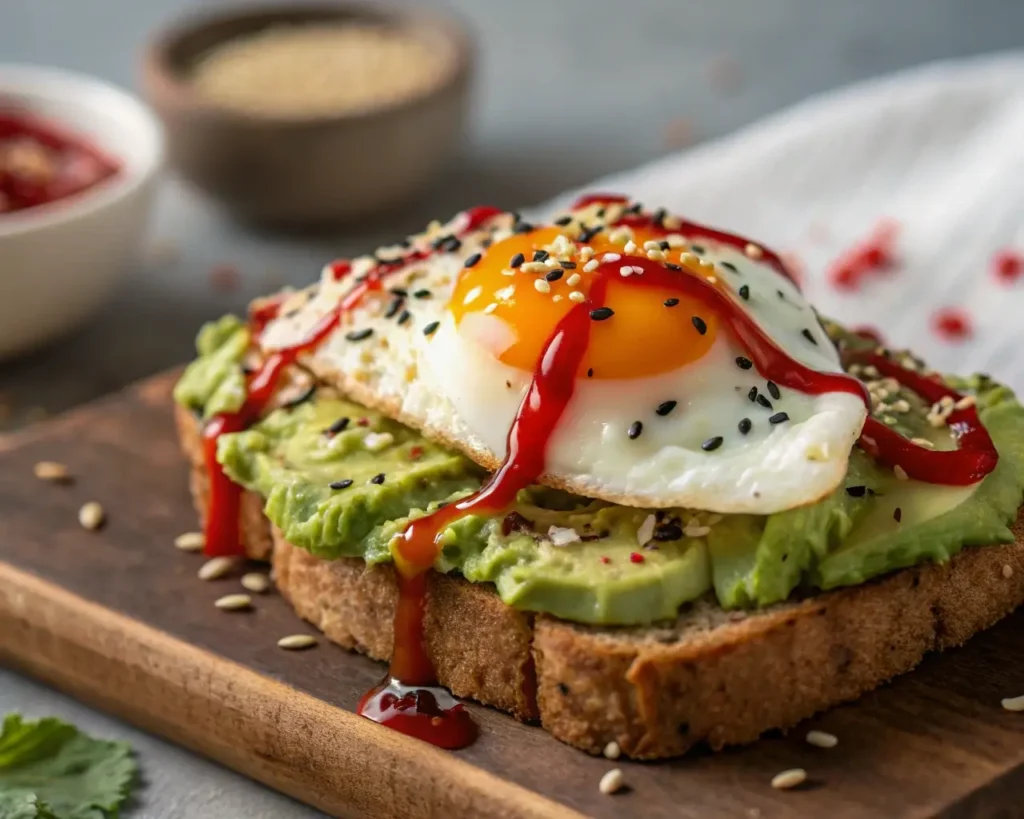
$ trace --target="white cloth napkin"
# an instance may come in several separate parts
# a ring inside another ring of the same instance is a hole
[[[821,313],[852,325],[869,324],[880,329],[889,344],[912,348],[937,368],[952,372],[984,371],[1024,391],[1024,277],[1013,286],[999,283],[990,271],[995,250],[1011,246],[1024,255],[1024,53],[931,65],[814,98],[717,141],[596,182],[586,189],[627,193],[652,206],[663,206],[689,218],[743,233],[779,251],[795,252],[807,269],[803,290]],[[903,225],[896,244],[900,263],[890,275],[874,277],[855,293],[840,292],[826,281],[825,270],[844,250],[867,237],[882,217],[893,217]],[[975,327],[971,339],[955,343],[936,333],[932,323],[937,309],[953,306],[965,310]],[[563,208],[574,196],[568,193],[543,209]]]

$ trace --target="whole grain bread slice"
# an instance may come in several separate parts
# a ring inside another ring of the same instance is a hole
[[[852,699],[915,667],[926,653],[959,645],[1024,603],[1024,515],[1014,525],[1014,544],[969,548],[945,565],[920,565],[853,588],[829,592],[750,613],[724,611],[710,598],[685,608],[675,621],[648,627],[593,627],[518,611],[503,604],[491,587],[431,572],[427,602],[426,643],[441,682],[455,694],[503,709],[523,720],[537,720],[558,739],[595,754],[613,739],[629,757],[652,759],[676,756],[703,742],[714,749],[750,742],[769,729],[788,727],[828,707]],[[248,492],[243,504],[243,537],[249,556],[264,560],[271,548],[277,587],[299,614],[340,645],[386,661],[393,648],[392,623],[398,588],[391,566],[367,567],[360,559],[320,560],[283,540],[259,511],[260,499]],[[177,412],[181,443],[192,465],[192,489],[201,517],[207,504],[208,481],[202,459],[197,419],[185,410]]]

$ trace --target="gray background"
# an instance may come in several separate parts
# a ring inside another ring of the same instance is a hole
[[[141,262],[112,304],[93,323],[64,341],[21,361],[0,366],[0,404],[9,408],[0,425],[13,426],[84,401],[188,357],[193,334],[202,320],[242,306],[252,296],[288,282],[309,282],[325,259],[363,249],[481,201],[506,206],[529,204],[595,177],[644,162],[671,149],[684,119],[696,140],[712,138],[813,93],[930,60],[1019,47],[1024,39],[1024,1],[999,0],[631,0],[627,4],[596,0],[457,0],[439,4],[459,11],[479,33],[480,67],[473,131],[455,169],[428,198],[384,223],[365,225],[334,236],[259,236],[234,223],[172,178],[165,183],[151,235],[162,251]],[[0,712],[17,709],[33,715],[61,714],[98,735],[125,737],[139,749],[145,782],[130,817],[314,816],[313,812],[172,746],[137,732],[0,668]],[[189,7],[215,4],[166,0],[0,0],[0,60],[51,64],[95,74],[134,88],[138,55],[148,33]],[[239,288],[226,294],[211,290],[209,270],[220,263],[235,266],[242,276]]]

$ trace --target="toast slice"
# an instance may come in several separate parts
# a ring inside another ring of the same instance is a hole
[[[769,729],[788,728],[822,710],[853,699],[917,665],[928,652],[959,645],[1024,603],[1024,514],[1013,525],[1016,543],[966,549],[947,564],[917,566],[855,587],[824,593],[753,612],[725,612],[710,598],[685,608],[674,622],[648,627],[598,627],[575,624],[510,608],[488,587],[432,572],[427,596],[426,643],[442,684],[458,695],[504,710],[523,720],[536,720],[556,738],[596,755],[612,740],[631,758],[652,759],[676,756],[703,742],[715,750],[752,741]],[[334,642],[382,661],[391,657],[397,586],[391,566],[367,567],[359,558],[323,561],[286,542],[263,516],[261,498],[245,493],[242,526],[247,555],[257,560],[272,557],[277,586],[296,611]],[[178,407],[177,420],[181,443],[192,467],[191,488],[201,518],[206,512],[208,482],[201,454],[198,418]]]

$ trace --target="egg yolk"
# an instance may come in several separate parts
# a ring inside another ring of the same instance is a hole
[[[627,255],[622,245],[608,242],[606,230],[587,243],[600,263],[600,271],[586,272],[578,251],[571,256],[576,268],[562,269],[560,276],[550,281],[544,272],[529,272],[535,253],[552,246],[562,231],[553,226],[509,237],[487,248],[479,262],[462,272],[448,307],[458,327],[469,315],[482,314],[502,322],[510,333],[474,332],[473,336],[486,345],[501,344],[490,351],[505,364],[531,373],[536,370],[543,348],[563,316],[582,303],[589,309],[609,306],[615,313],[609,320],[592,322],[589,346],[576,376],[600,379],[627,379],[651,376],[676,370],[701,359],[713,345],[721,319],[701,301],[674,288],[632,281],[622,275],[621,268],[633,264],[660,264],[646,259],[643,242],[663,240],[664,236],[653,229],[633,228],[633,242],[639,247]],[[715,283],[714,269],[690,258],[681,260],[688,247],[667,249],[664,261],[685,267],[678,275],[700,276]],[[608,276],[608,284],[602,305],[590,302],[590,291],[596,276]],[[622,259],[604,262],[604,254],[618,254]],[[521,253],[524,261],[514,269],[512,265]]]

